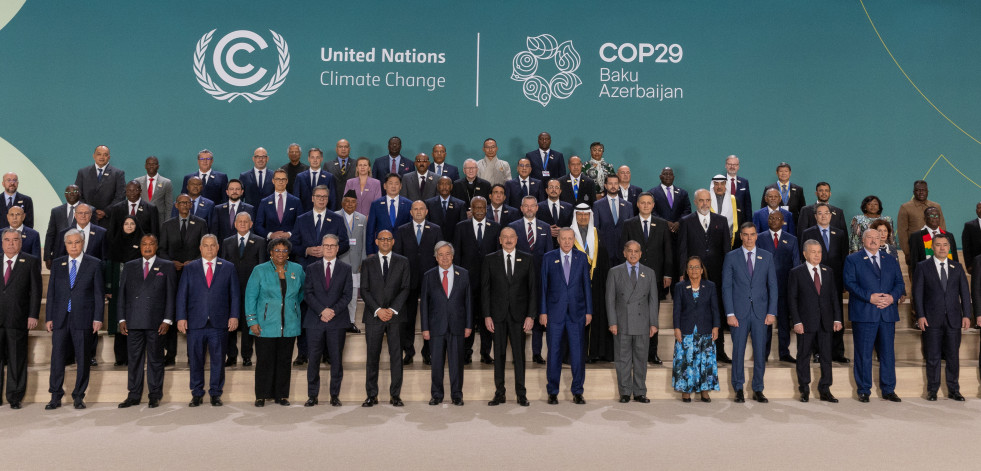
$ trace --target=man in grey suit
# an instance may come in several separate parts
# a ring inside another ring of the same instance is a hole
[[[125,175],[123,171],[110,165],[110,149],[104,145],[100,145],[95,148],[93,156],[94,164],[78,170],[75,183],[80,189],[82,200],[95,208],[94,222],[104,228],[108,223],[107,210],[110,205],[124,200]]]
[[[437,177],[428,170],[430,164],[428,155],[421,153],[415,156],[415,167],[416,171],[408,173],[402,176],[402,185],[400,194],[411,201],[424,200],[436,196]]]
[[[349,249],[337,258],[351,266],[353,273],[353,283],[356,292],[360,286],[360,273],[361,265],[365,257],[365,244],[366,216],[355,211],[357,203],[357,192],[353,189],[346,192],[341,202],[342,208],[338,213],[343,219],[349,241]],[[355,291],[349,304],[349,314],[352,325],[348,332],[355,333],[361,332],[354,323],[358,296]]]
[[[43,248],[43,257],[46,266],[50,271],[55,251],[59,245],[57,241],[57,235],[76,223],[74,213],[80,202],[81,193],[79,189],[76,185],[72,184],[67,186],[64,193],[67,202],[52,209],[50,215]]]
[[[141,188],[141,196],[142,200],[147,202],[157,209],[160,227],[165,220],[169,218],[174,202],[172,183],[169,179],[158,174],[159,162],[156,156],[148,156],[145,161],[146,174],[135,179]]]
[[[640,244],[636,241],[630,240],[625,243],[624,250],[625,263],[615,266],[610,270],[606,284],[606,306],[609,325],[609,329],[614,336],[615,348],[615,366],[620,397],[619,402],[628,403],[632,395],[635,402],[648,403],[646,381],[649,339],[657,334],[659,321],[658,279],[653,269],[640,263],[642,251]]]

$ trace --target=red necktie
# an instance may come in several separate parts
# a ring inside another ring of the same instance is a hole
[[[207,285],[210,289],[212,283],[213,277],[212,262],[207,262],[208,268],[207,266],[206,277]]]
[[[149,270],[149,262],[147,261],[145,261],[144,265],[143,276],[144,280],[147,278]]]
[[[447,276],[448,272],[448,270],[444,270],[443,273],[442,282],[442,286],[447,297],[449,297],[448,280]]]
[[[814,275],[814,285],[817,292],[820,296],[821,290],[821,284],[820,277],[816,266],[814,269],[813,267]]]
[[[4,273],[4,285],[8,284],[11,276],[12,266],[12,260],[8,260],[6,269]]]
[[[733,196],[736,192],[736,182],[734,177],[732,177],[730,178],[731,182],[731,193]]]
[[[137,215],[136,214],[136,204],[134,203],[130,203],[131,207],[130,215],[133,216]]]
[[[153,177],[149,178],[149,179],[147,191],[148,193],[148,199],[152,201],[153,195],[153,182],[154,178]]]
[[[396,174],[398,173],[398,169],[396,161],[393,157],[391,160],[391,172],[389,173]]]
[[[774,243],[774,249],[777,250],[778,248],[778,240],[779,240],[776,234],[773,235],[774,239],[773,241]]]

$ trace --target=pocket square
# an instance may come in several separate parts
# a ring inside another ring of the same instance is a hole
[[[165,276],[164,275],[163,273],[158,273],[160,272],[156,273],[156,276],[161,277]]]

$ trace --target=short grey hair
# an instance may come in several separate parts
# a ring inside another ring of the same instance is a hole
[[[214,240],[216,244],[220,244],[216,235],[212,234],[209,233],[202,236],[199,243],[203,244],[204,240],[209,238]]]
[[[811,239],[809,239],[804,242],[803,247],[805,250],[810,246],[816,245],[820,246],[821,244],[817,240]]]
[[[247,218],[249,222],[252,222],[252,218],[250,214],[246,211],[243,211],[236,214],[235,219],[237,222],[238,218],[243,217]]]
[[[452,243],[444,241],[440,241],[436,243],[434,250],[434,257],[437,255],[439,250],[444,247],[449,247],[451,251],[452,252],[450,253],[455,255],[455,250],[452,244]]]
[[[328,239],[332,239],[336,242],[339,243],[339,238],[336,234],[330,233],[326,233],[322,238],[321,244],[325,243]]]
[[[85,238],[83,232],[77,229],[73,228],[66,231],[63,241],[67,243],[69,237],[72,236],[77,236],[81,238],[83,242]]]
[[[521,201],[523,205],[523,203],[527,200],[530,199],[536,203],[537,205],[538,201],[536,197],[531,195],[526,195],[528,196],[524,196]]]
[[[8,232],[9,233],[13,233],[17,235],[18,240],[22,239],[20,238],[21,235],[19,231],[15,229],[8,227],[0,231],[0,237],[6,236]]]

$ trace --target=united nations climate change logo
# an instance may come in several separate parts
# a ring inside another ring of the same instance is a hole
[[[208,47],[216,30],[215,28],[200,38],[194,51],[194,71],[197,81],[206,92],[218,100],[231,102],[238,97],[242,97],[249,102],[265,100],[279,89],[283,84],[289,71],[290,57],[287,43],[282,36],[269,29],[278,53],[278,65],[276,71],[265,85],[254,91],[226,91],[210,77],[206,67],[206,59]],[[212,53],[214,71],[222,81],[231,86],[242,88],[250,87],[261,81],[269,71],[261,66],[257,71],[253,64],[240,65],[235,58],[236,53],[240,51],[251,53],[255,51],[257,45],[259,50],[267,49],[268,43],[259,35],[249,30],[239,30],[228,33],[218,41]],[[251,73],[248,77],[235,77],[228,73],[225,67],[240,76]]]
[[[582,82],[575,72],[580,66],[581,58],[570,40],[559,43],[551,34],[542,34],[534,37],[529,36],[526,40],[527,49],[516,54],[513,59],[513,67],[511,79],[522,83],[522,87],[525,97],[540,104],[544,107],[553,99],[567,99]],[[539,61],[553,61],[558,72],[548,80],[539,74]]]

